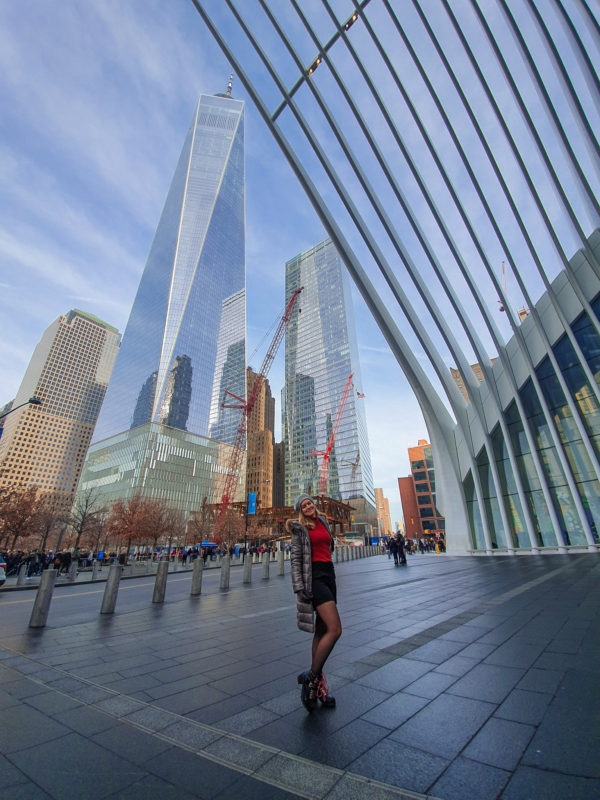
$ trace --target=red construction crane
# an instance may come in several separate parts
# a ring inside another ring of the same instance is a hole
[[[242,413],[238,428],[230,462],[228,466],[224,490],[221,498],[219,510],[214,529],[214,538],[220,535],[226,517],[226,513],[233,499],[239,476],[245,450],[248,420],[257,399],[263,383],[271,367],[298,297],[304,287],[301,287],[295,291],[289,300],[259,372],[255,380],[247,400],[236,395],[228,390],[224,392],[239,402],[232,404],[222,404],[222,408],[229,408],[240,409]]]
[[[353,374],[350,374],[345,385],[327,447],[325,451],[312,450],[311,455],[316,456],[322,456],[322,461],[320,473],[320,495],[325,495],[327,491],[330,457],[343,413],[347,400],[352,380]]]

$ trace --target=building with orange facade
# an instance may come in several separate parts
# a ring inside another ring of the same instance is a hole
[[[413,539],[417,539],[423,537],[423,529],[419,515],[415,487],[414,481],[412,476],[398,477],[398,483],[404,518],[404,532],[407,537]]]
[[[384,497],[382,488],[375,488],[374,491],[375,495],[376,511],[378,525],[378,529],[379,536],[390,536],[392,533],[392,525],[388,498]]]
[[[246,480],[246,492],[256,492],[257,508],[269,508],[273,506],[273,461],[274,439],[274,400],[272,396],[268,380],[261,377],[262,384],[251,413],[248,418]],[[247,371],[247,396],[250,396],[254,383],[260,377],[248,366]]]
[[[411,469],[411,476],[404,478],[398,478],[407,536],[433,535],[443,535],[445,531],[445,520],[438,510],[436,504],[436,492],[435,473],[433,463],[432,447],[426,440],[420,439],[415,447],[408,448],[408,452]],[[412,491],[409,483],[412,483]]]
[[[58,318],[46,329],[34,352],[13,404],[14,411],[6,416],[0,444],[0,486],[34,486],[45,492],[59,492],[72,499],[76,490],[82,467],[120,345],[121,336],[117,329],[83,311],[72,310]],[[26,403],[31,396],[42,402],[36,405]]]

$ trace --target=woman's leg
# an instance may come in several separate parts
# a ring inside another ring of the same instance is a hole
[[[341,622],[336,604],[333,600],[321,604],[315,609],[317,614],[312,649],[312,663],[311,668],[313,673],[319,675],[322,671],[325,663],[335,644],[341,635],[342,629]]]

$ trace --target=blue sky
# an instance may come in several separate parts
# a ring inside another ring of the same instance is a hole
[[[38,339],[52,319],[74,307],[89,311],[123,331],[184,137],[199,93],[224,91],[231,71],[189,0],[93,0],[50,3],[46,0],[11,0],[0,4],[0,168],[2,172],[2,217],[0,223],[0,308],[4,353],[0,365],[0,404],[13,398]],[[284,261],[324,238],[324,230],[250,102],[246,104],[248,352],[250,363],[258,367],[265,351],[251,355],[284,306]],[[417,402],[359,296],[355,297],[355,313],[375,482],[390,500],[393,522],[402,516],[396,478],[409,473],[407,448],[427,435]],[[278,405],[283,372],[281,351],[269,377]],[[247,99],[234,79],[233,95]]]

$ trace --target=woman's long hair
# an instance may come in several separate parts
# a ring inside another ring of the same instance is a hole
[[[295,519],[288,519],[285,524],[286,529],[290,534],[291,530],[291,523],[298,521],[305,527],[309,530],[314,530],[317,524],[317,520],[313,518],[306,517],[300,509],[297,520]],[[317,517],[322,515],[322,513],[315,504],[315,508],[317,513]]]
[[[315,530],[317,519],[313,518],[306,517],[300,509],[298,519],[301,524],[309,530]],[[317,517],[321,515],[321,511],[315,506]]]

